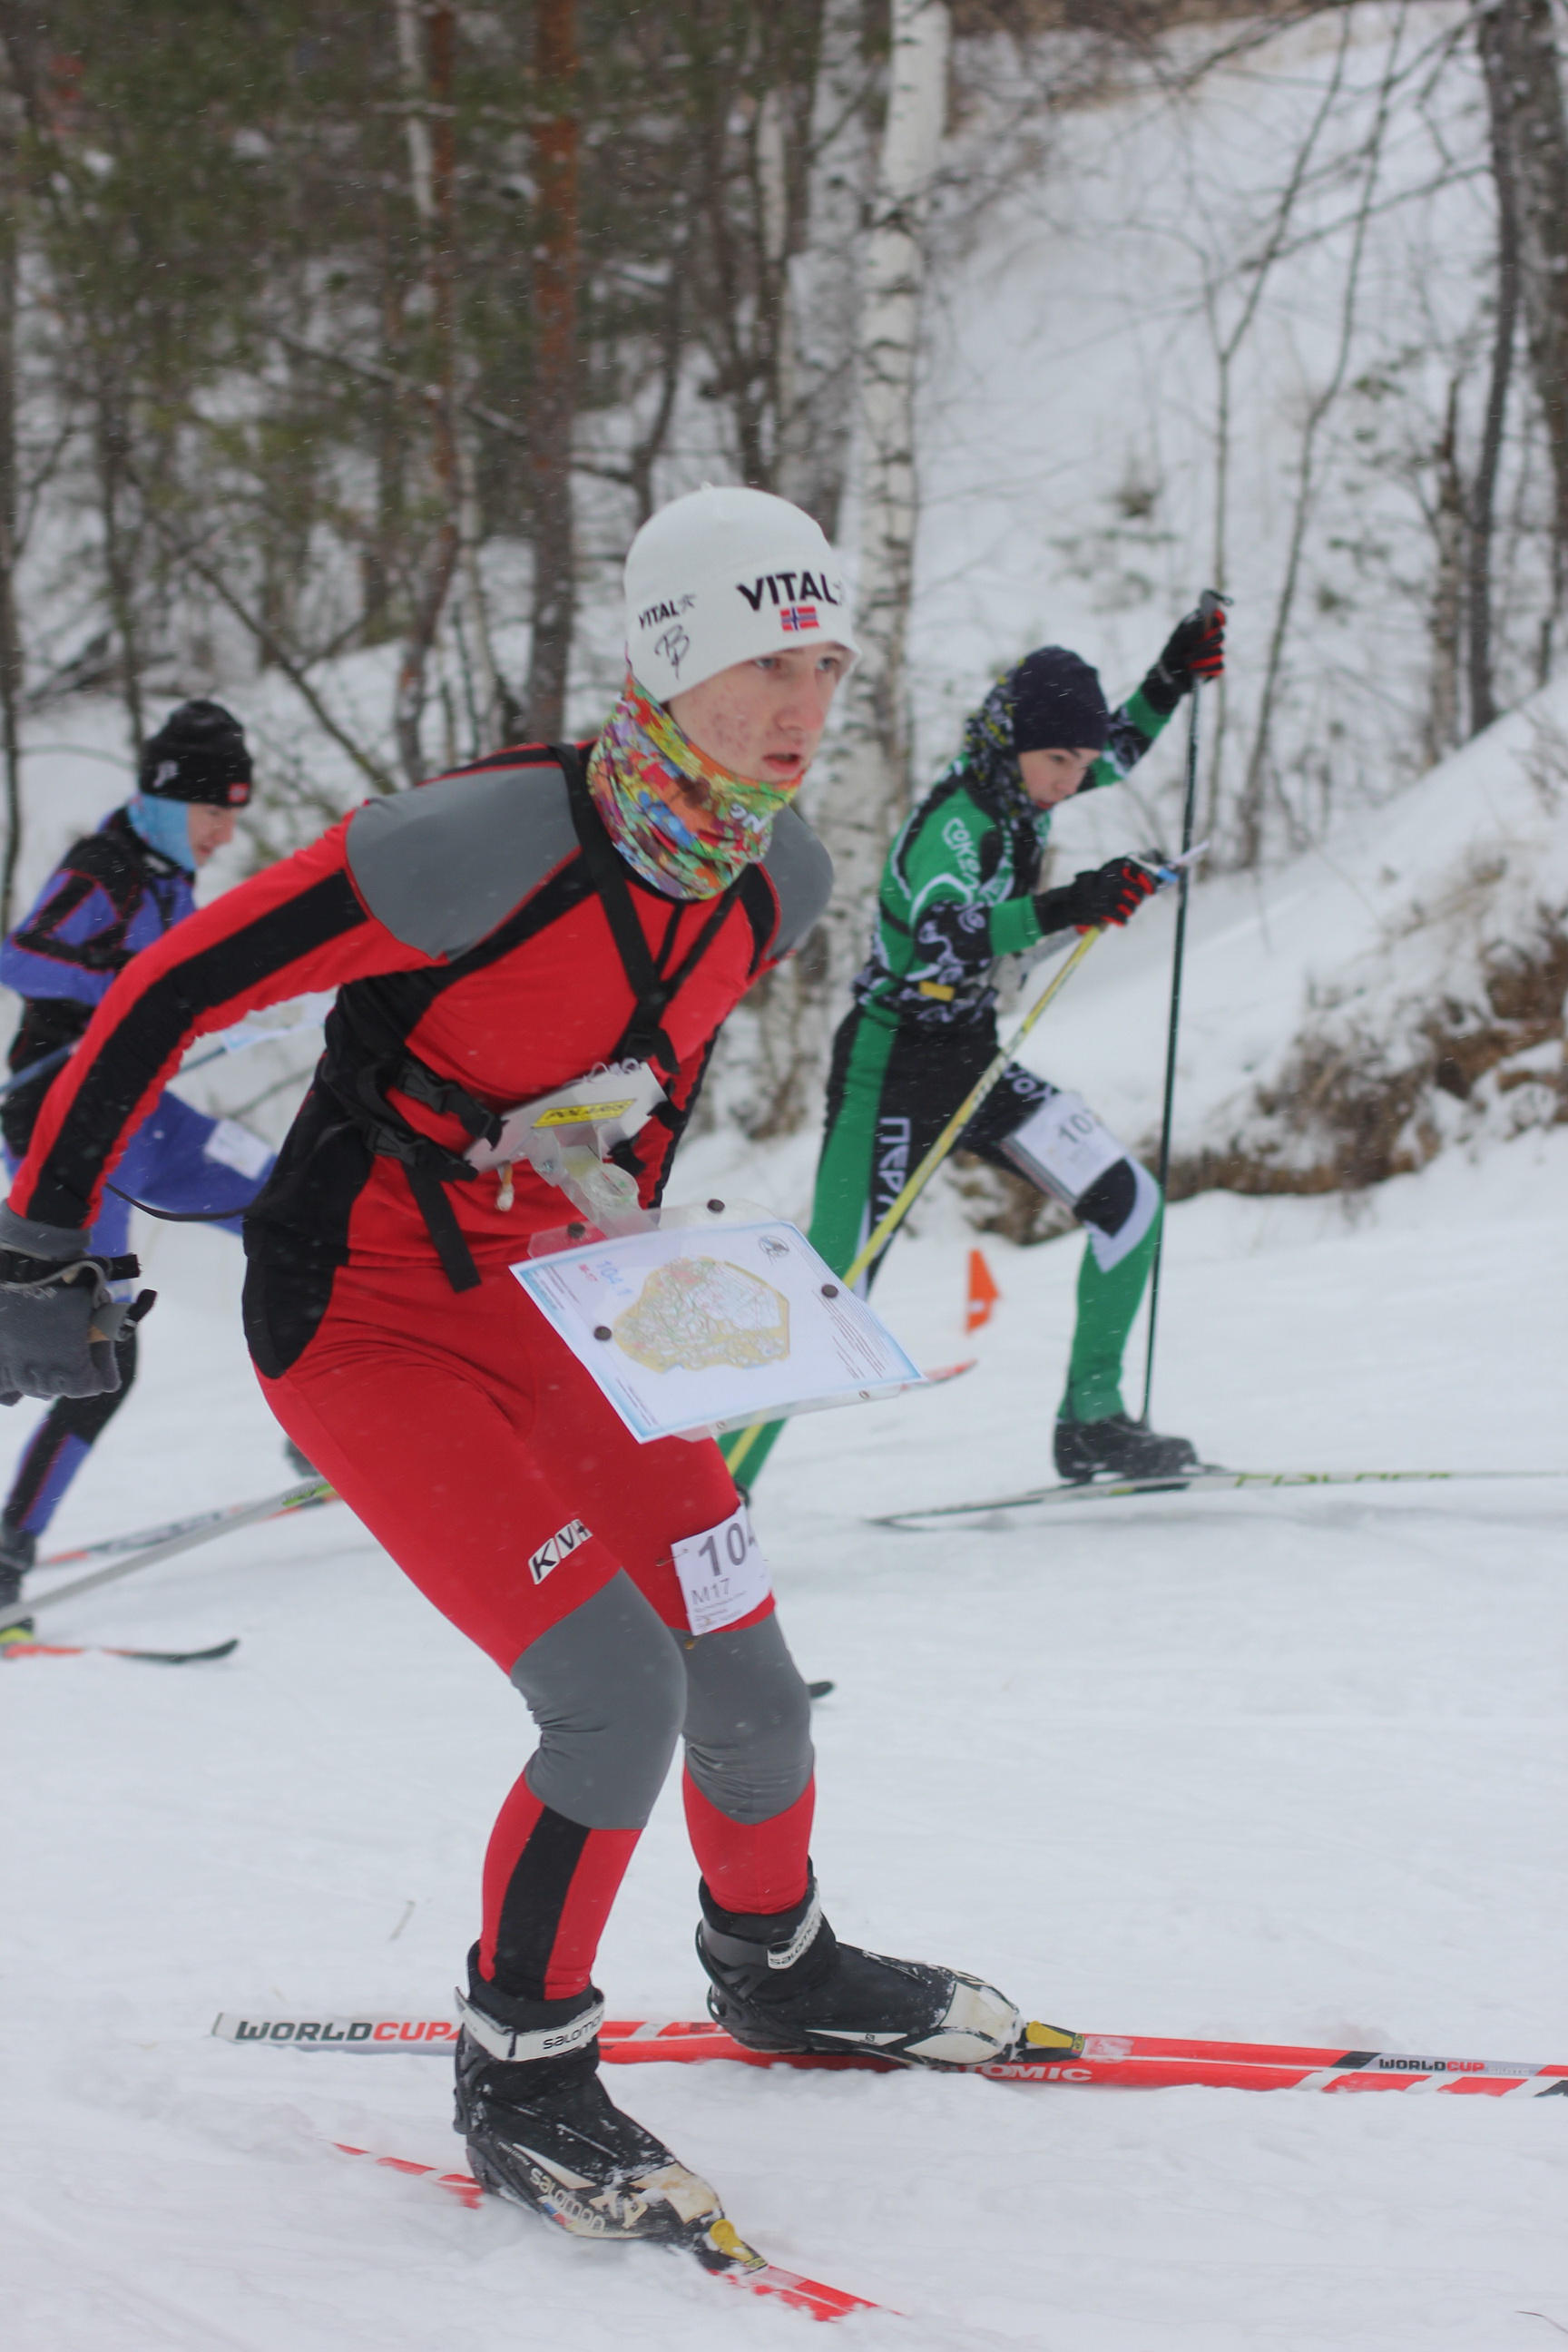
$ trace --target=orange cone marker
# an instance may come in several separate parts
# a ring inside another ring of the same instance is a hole
[[[983,1252],[976,1247],[969,1252],[965,1332],[972,1332],[983,1327],[990,1320],[994,1306],[999,1301],[1001,1295]]]

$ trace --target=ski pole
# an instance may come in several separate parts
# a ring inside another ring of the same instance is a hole
[[[1142,1413],[1142,1425],[1149,1426],[1164,1231],[1163,1215],[1170,1159],[1181,992],[1190,883],[1189,861],[1194,830],[1200,733],[1200,682],[1194,679],[1189,719],[1182,845],[1178,887],[1158,1176],[1162,1207],[1161,1229],[1151,1270],[1144,1389]],[[1204,590],[1198,610],[1206,618],[1218,608],[1222,601],[1216,591]]]
[[[1104,925],[1088,928],[1077,946],[966,1097],[841,1277],[850,1289],[892,1234],[965,1127],[1000,1079],[1020,1046],[1079,964],[1104,932]],[[1154,867],[1163,887],[1177,879],[1184,892],[1189,865],[1207,847],[1206,842],[1194,851],[1188,845],[1181,856],[1163,859]]]
[[[303,1022],[291,1028],[241,1033],[238,1029],[225,1033],[221,1041],[193,1061],[184,1064],[175,1076],[183,1078],[221,1058],[249,1049],[253,1045],[287,1039],[304,1033],[312,1024]],[[0,1084],[0,1101],[21,1086],[30,1084],[59,1067],[77,1049],[75,1041],[29,1064]],[[229,1043],[230,1038],[238,1038],[238,1043]]]
[[[841,1280],[850,1291],[886,1244],[961,1134],[1004,1074],[1018,1048],[1076,969],[1103,933],[1103,925],[1088,928],[1074,950],[964,1098],[849,1265]]]
[[[846,1286],[851,1288],[893,1234],[962,1131],[999,1081],[1018,1049],[1063,986],[1106,929],[1103,925],[1089,927],[1068,957],[959,1107],[841,1277]],[[1206,842],[1194,850],[1187,846],[1181,856],[1149,860],[1163,887],[1178,879],[1184,890],[1188,866],[1208,847]]]
[[[152,1545],[131,1557],[17,1603],[0,1614],[0,1631],[50,1606],[122,1578],[211,1540],[215,1537],[336,1499],[333,1488],[318,1476],[255,1504],[222,1513]]]
[[[29,1064],[0,1085],[0,1101],[19,1087],[29,1084],[58,1068],[77,1049],[74,1042]],[[184,1066],[177,1075],[184,1076],[234,1049],[221,1045]],[[292,1034],[279,1031],[264,1033],[267,1038]],[[256,1042],[264,1042],[259,1036]]]
[[[58,1068],[75,1050],[74,1041],[52,1053],[29,1064],[0,1084],[0,1101],[17,1088]]]
[[[945,1126],[840,1278],[847,1289],[851,1289],[896,1230],[975,1111],[1000,1080],[1015,1053],[1072,973],[1104,931],[1100,925],[1087,929],[1073,950],[1019,1024],[1009,1042],[1002,1047]],[[726,1458],[726,1466],[734,1476],[768,1423],[760,1421],[737,1433],[737,1442]]]

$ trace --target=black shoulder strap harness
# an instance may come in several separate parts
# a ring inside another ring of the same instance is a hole
[[[375,999],[373,983],[361,983],[338,994],[332,1043],[318,1075],[374,1153],[401,1161],[447,1280],[458,1293],[477,1286],[480,1278],[445,1187],[474,1181],[478,1172],[467,1160],[416,1129],[387,1098],[393,1089],[440,1114],[456,1117],[472,1139],[493,1146],[502,1130],[500,1118],[458,1083],[442,1078],[408,1048],[395,1022]],[[548,750],[564,776],[581,852],[636,1001],[631,1019],[605,1060],[647,1060],[672,1076],[678,1059],[661,1023],[668,1009],[715,940],[745,881],[743,874],[723,892],[679,967],[664,970],[685,901],[673,901],[664,946],[656,958],[638,922],[624,863],[608,836],[587,789],[584,761],[575,747],[551,745]]]

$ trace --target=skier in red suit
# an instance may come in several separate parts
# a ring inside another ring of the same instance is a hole
[[[323,1058],[269,1183],[247,1219],[246,1330],[266,1395],[285,1429],[423,1591],[510,1675],[534,1715],[540,1739],[491,1833],[458,2055],[458,2125],[485,2185],[585,2235],[663,2238],[719,2263],[733,2239],[714,2192],[608,2099],[595,2070],[603,2002],[590,1978],[603,1923],[681,1737],[686,1813],[701,1874],[699,1947],[714,2016],[752,2046],[786,2051],[867,2046],[912,2063],[979,2064],[1013,2048],[1022,2031],[1014,2004],[976,1979],[840,1945],[822,1913],[807,1853],[814,1797],[808,1700],[769,1599],[700,1639],[689,1632],[671,1545],[722,1528],[739,1504],[714,1444],[637,1443],[507,1270],[574,1211],[527,1162],[479,1173],[468,1153],[498,1141],[501,1114],[612,1062],[647,1063],[666,1097],[617,1159],[647,1206],[657,1204],[719,1026],[750,983],[803,940],[825,908],[828,858],[792,805],[854,646],[837,558],[809,517],[761,492],[707,488],[666,507],[638,535],[626,563],[628,680],[595,743],[508,751],[411,793],[369,803],[312,845],[226,895],[141,955],[110,991],[45,1105],[0,1223],[0,1391],[75,1394],[113,1385],[118,1308],[82,1248],[106,1173],[192,1037],[277,1000],[336,986]]]

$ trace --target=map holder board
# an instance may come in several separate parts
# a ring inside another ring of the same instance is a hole
[[[702,1436],[805,1412],[885,1397],[924,1383],[920,1370],[868,1304],[848,1291],[792,1223],[763,1213],[725,1218],[668,1211],[658,1229],[586,1244],[512,1265],[514,1276],[640,1444],[672,1436]]]

